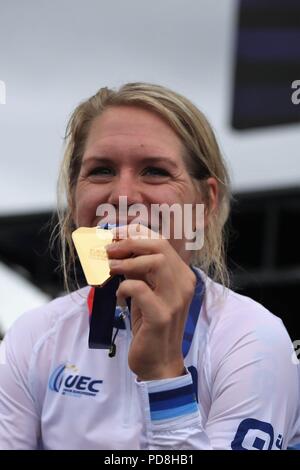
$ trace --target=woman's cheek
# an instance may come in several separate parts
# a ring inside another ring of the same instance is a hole
[[[80,185],[77,189],[75,195],[76,218],[76,222],[77,226],[88,226],[91,221],[93,213],[96,211],[93,207],[93,203],[94,197],[93,199],[91,192],[84,185]]]
[[[96,225],[97,209],[100,204],[107,202],[109,195],[108,191],[103,191],[100,187],[96,185],[92,185],[82,184],[77,189],[75,198],[76,212],[77,226],[91,226]]]

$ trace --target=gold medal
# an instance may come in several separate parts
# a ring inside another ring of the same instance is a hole
[[[89,228],[85,227],[81,227],[72,232],[72,238],[82,267],[88,284],[92,286],[101,286],[111,277],[107,253],[106,254],[105,246],[113,242],[113,234],[111,230],[94,227]]]

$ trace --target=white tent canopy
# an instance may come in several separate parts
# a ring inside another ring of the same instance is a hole
[[[8,329],[20,315],[26,311],[44,304],[49,301],[49,297],[43,293],[20,275],[15,273],[15,272],[4,265],[0,263],[0,294],[1,298],[0,307],[0,329],[1,333],[5,333]]]

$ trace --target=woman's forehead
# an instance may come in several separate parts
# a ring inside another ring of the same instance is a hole
[[[183,147],[181,140],[168,124],[157,115],[147,110],[131,107],[122,107],[108,108],[102,115],[94,119],[90,129],[85,148],[85,153],[84,158],[88,158],[91,156],[103,156],[124,153],[128,153],[136,155],[165,157],[177,160],[182,153]]]

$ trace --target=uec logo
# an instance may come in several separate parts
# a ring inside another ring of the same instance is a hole
[[[48,385],[50,390],[65,395],[70,395],[79,397],[83,395],[90,396],[96,396],[100,390],[99,386],[104,382],[101,380],[95,380],[88,376],[79,375],[75,373],[78,369],[73,365],[61,364],[54,370],[50,377]]]

